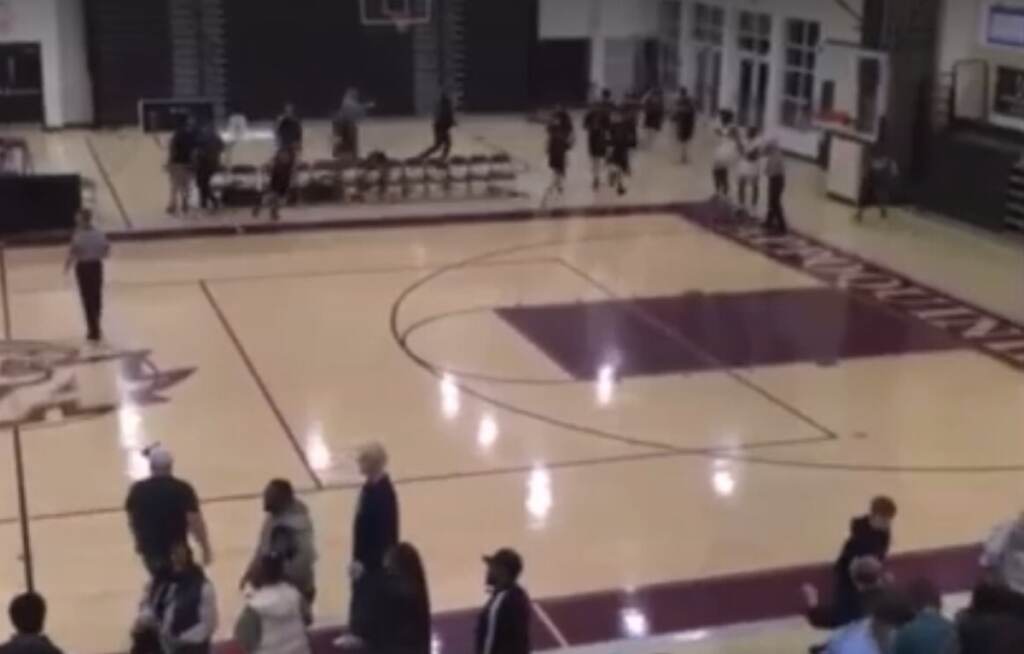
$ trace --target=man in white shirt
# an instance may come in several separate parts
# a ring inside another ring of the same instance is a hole
[[[84,209],[79,213],[79,225],[72,237],[71,243],[64,267],[65,274],[74,268],[87,325],[87,339],[92,342],[98,342],[102,337],[100,322],[102,310],[102,292],[104,271],[103,262],[109,254],[110,247],[106,235],[94,226],[91,211]]]

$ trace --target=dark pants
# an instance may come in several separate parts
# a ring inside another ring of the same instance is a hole
[[[729,195],[730,187],[729,170],[726,168],[717,167],[713,169],[713,180],[715,191],[715,193],[724,197]]]
[[[196,179],[196,183],[200,197],[200,206],[205,209],[209,208],[213,209],[217,207],[218,203],[213,193],[211,185],[212,179],[216,171],[216,167],[200,164],[196,169],[195,175]]]
[[[102,308],[103,265],[101,261],[92,261],[88,262],[79,262],[75,269],[81,300],[86,320],[88,336],[89,340],[99,340],[101,336],[101,330],[100,323]]]
[[[747,204],[748,190],[750,198],[750,204],[756,207],[759,201],[760,191],[760,186],[757,178],[744,177],[740,177],[738,182],[739,202],[743,205]]]
[[[355,635],[361,637],[365,636],[365,627],[372,618],[369,614],[372,610],[378,588],[383,580],[384,570],[379,569],[366,569],[363,573],[352,585],[348,625],[349,630]]]
[[[444,160],[448,158],[452,145],[450,129],[434,128],[434,144],[418,156],[421,159],[425,159],[437,152],[440,151],[440,159]]]
[[[781,233],[785,233],[788,229],[788,227],[782,203],[782,198],[785,188],[785,176],[774,176],[768,178],[768,209],[765,224],[765,228],[769,230]]]

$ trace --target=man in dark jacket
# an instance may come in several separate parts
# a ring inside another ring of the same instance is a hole
[[[859,595],[852,573],[852,565],[858,559],[870,557],[884,563],[887,557],[891,541],[891,527],[897,511],[896,503],[890,497],[880,496],[872,499],[869,514],[851,519],[850,532],[833,567],[834,595],[837,603],[846,598]]]
[[[365,479],[357,505],[353,535],[353,558],[349,567],[352,589],[349,618],[350,627],[368,622],[361,612],[368,610],[373,593],[383,574],[383,564],[386,553],[399,542],[399,513],[396,493],[387,472],[387,453],[380,444],[372,444],[363,448],[358,457],[360,470]],[[348,647],[358,645],[360,634],[353,632],[352,636],[343,636],[336,641],[336,645]]]
[[[39,594],[29,592],[16,596],[9,605],[9,616],[16,632],[14,636],[7,642],[0,646],[0,654],[62,654],[61,650],[57,647],[42,633],[46,615],[46,602]]]
[[[479,616],[476,629],[475,654],[530,654],[532,649],[530,632],[531,618],[531,601],[525,590],[517,584],[523,569],[522,558],[512,549],[501,549],[493,555],[484,558],[487,568],[487,584],[492,594]]]

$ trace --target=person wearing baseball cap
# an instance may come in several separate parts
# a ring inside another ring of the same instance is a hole
[[[486,568],[486,583],[491,595],[479,616],[476,629],[476,641],[475,654],[529,654],[532,650],[530,629],[531,621],[531,601],[527,593],[518,583],[523,570],[523,560],[515,550],[503,548],[492,554],[483,558]]]
[[[206,527],[201,511],[197,495],[191,484],[173,476],[173,457],[170,451],[159,445],[147,449],[144,453],[148,459],[151,473],[150,477],[136,482],[131,487],[125,503],[125,508],[138,553],[149,571],[154,576],[167,569],[170,563],[170,552],[175,545],[186,543],[190,534],[199,545],[203,564],[208,565],[213,560]]]

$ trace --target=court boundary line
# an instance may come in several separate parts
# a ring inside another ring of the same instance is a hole
[[[311,463],[291,427],[252,360],[206,282],[201,280],[198,284],[202,292],[236,350],[263,398],[274,416],[306,472],[317,488],[322,488],[324,484]]]
[[[14,424],[11,429],[15,469],[17,500],[22,548],[22,558],[26,590],[31,592],[35,591],[34,560],[32,545],[28,504],[27,473],[25,465],[20,425]],[[3,334],[5,340],[11,340],[13,334],[7,275],[6,248],[0,245],[0,298],[2,298],[3,320]]]
[[[105,165],[101,159],[90,136],[87,135],[84,137],[86,145],[91,157],[96,165],[102,179],[108,188],[120,216],[125,225],[126,229],[133,231],[135,228],[124,206],[119,193]]]

